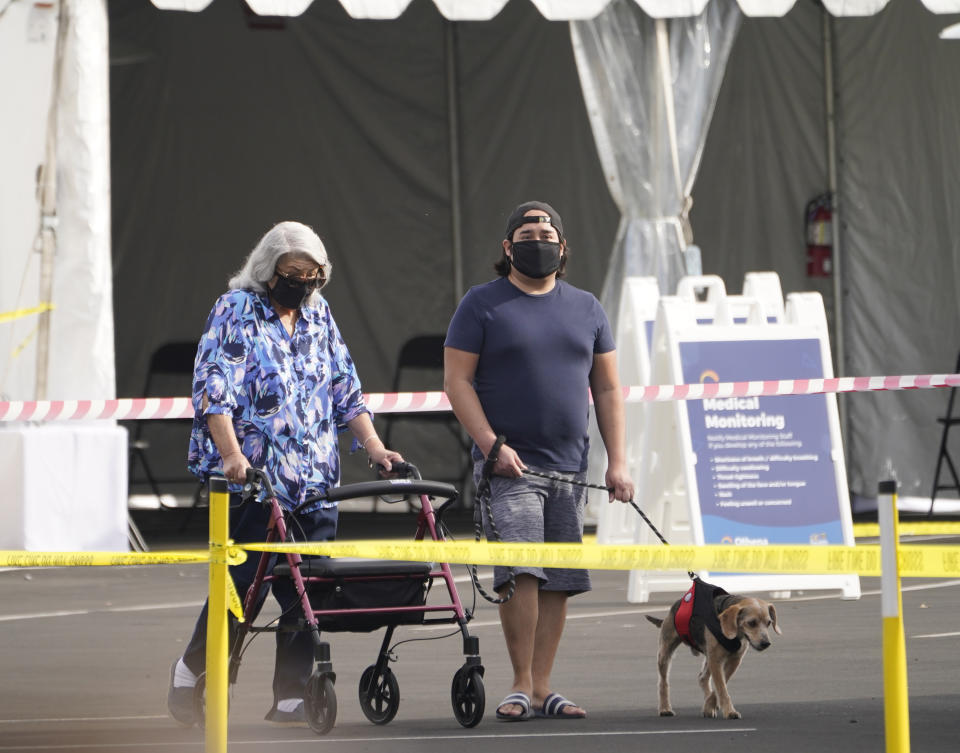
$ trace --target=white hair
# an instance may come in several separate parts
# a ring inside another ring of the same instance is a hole
[[[306,225],[293,221],[284,221],[273,226],[261,239],[246,259],[241,269],[229,280],[228,288],[232,290],[239,289],[247,289],[262,293],[268,292],[266,283],[273,278],[278,259],[287,254],[312,260],[321,267],[321,275],[329,282],[332,270],[324,244],[314,231]],[[305,301],[306,305],[314,305],[320,292],[314,290]]]

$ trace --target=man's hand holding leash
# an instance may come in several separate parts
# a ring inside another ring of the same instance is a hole
[[[634,484],[625,467],[619,467],[609,466],[605,475],[605,483],[609,493],[609,502],[617,501],[624,502],[629,502],[633,499],[634,493]]]
[[[520,478],[527,467],[513,449],[503,442],[503,437],[498,437],[486,454],[487,459],[495,461],[487,474],[513,478]]]

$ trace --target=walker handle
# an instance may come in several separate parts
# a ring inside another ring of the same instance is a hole
[[[425,494],[429,496],[448,499],[457,497],[459,493],[453,485],[443,482],[415,479],[385,479],[379,480],[349,484],[327,490],[325,494],[312,497],[306,500],[304,505],[322,500],[335,501],[373,496]]]

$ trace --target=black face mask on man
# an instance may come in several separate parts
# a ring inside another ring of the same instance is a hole
[[[558,270],[561,257],[561,244],[556,242],[533,240],[513,242],[511,246],[512,251],[511,262],[515,270],[528,277],[538,279],[543,278]]]
[[[283,276],[278,273],[276,282],[270,292],[271,297],[281,306],[288,309],[294,310],[299,308],[313,288],[304,282],[299,280]]]

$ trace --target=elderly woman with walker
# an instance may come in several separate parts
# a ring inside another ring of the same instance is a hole
[[[253,501],[240,503],[247,467],[257,467],[269,475],[282,508],[291,511],[339,483],[340,465],[337,435],[342,426],[351,429],[355,447],[364,449],[372,467],[381,466],[386,474],[402,457],[380,441],[364,402],[357,370],[321,290],[329,280],[332,268],[323,243],[311,227],[287,220],[274,226],[261,239],[213,306],[198,346],[193,379],[194,416],[187,467],[202,480],[218,474],[227,478],[231,495],[231,537],[238,541],[262,541],[269,521],[269,510]],[[310,634],[297,630],[298,598],[289,579],[277,579],[271,586],[282,612],[277,633],[272,705],[265,719],[278,724],[306,726],[303,695],[312,670],[313,648]],[[199,722],[193,693],[205,666],[207,607],[205,603],[183,655],[172,663],[167,705],[172,718],[187,727]],[[334,539],[337,527],[337,503],[322,500],[295,511],[289,527],[304,540],[319,541]],[[239,593],[244,593],[253,581],[259,558],[253,557],[229,570]],[[231,616],[231,637],[235,636],[235,621]]]

